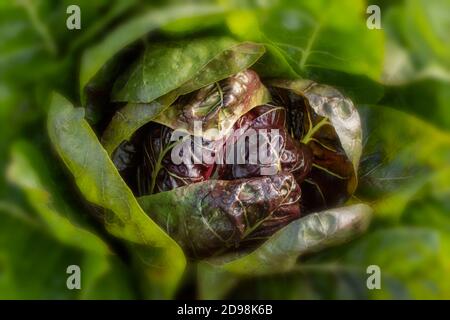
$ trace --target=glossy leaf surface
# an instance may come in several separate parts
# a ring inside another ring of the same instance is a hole
[[[281,227],[300,216],[299,200],[301,195],[299,187],[292,175],[276,175],[266,177],[228,181],[218,180],[211,180],[182,187],[173,190],[139,198],[139,202],[146,212],[152,217],[193,256],[208,256],[247,246],[265,239]]]
[[[160,113],[168,108],[179,96],[187,94],[206,86],[224,79],[242,71],[250,67],[264,52],[264,46],[251,43],[240,43],[229,48],[224,46],[223,50],[203,67],[195,74],[191,74],[192,78],[177,88],[173,88],[174,84],[179,82],[178,73],[172,73],[178,75],[171,81],[167,81],[167,73],[160,76],[166,80],[165,85],[158,83],[159,88],[155,89],[161,92],[172,91],[157,99],[148,103],[129,103],[118,111],[111,121],[103,134],[102,143],[110,154],[124,141],[129,139],[135,131],[150,121],[158,117]],[[192,44],[194,51],[208,50],[207,43],[198,41]],[[193,59],[194,57],[188,57],[185,48],[177,48],[183,52],[183,59]],[[150,77],[151,81],[155,81],[156,75],[150,73]],[[145,87],[144,80],[140,85]],[[158,60],[158,64],[164,63],[164,61],[160,62]],[[232,40],[226,40],[227,43]]]
[[[357,172],[362,149],[362,132],[359,114],[351,101],[333,88],[325,85],[319,85],[309,80],[299,80],[295,81],[272,81],[274,99],[277,103],[287,105],[289,110],[288,125],[294,137],[306,144],[311,148],[313,155],[313,161],[311,174],[306,179],[303,187],[308,210],[318,210],[344,203],[355,190],[357,183]]]

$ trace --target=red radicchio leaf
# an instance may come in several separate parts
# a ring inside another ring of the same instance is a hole
[[[359,163],[360,143],[361,139],[360,134],[361,129],[358,114],[351,101],[346,98],[333,88],[304,80],[292,81],[274,81],[270,90],[274,101],[285,106],[289,110],[288,117],[288,127],[295,139],[304,143],[309,147],[313,155],[311,171],[301,185],[304,196],[302,202],[307,212],[318,211],[345,203],[353,193],[357,183],[356,170]],[[326,117],[318,114],[312,106],[326,114],[332,117]],[[347,151],[343,146],[347,146]]]
[[[299,202],[301,195],[299,186],[291,174],[279,174],[272,176],[227,181],[223,180],[213,180],[192,184],[169,191],[139,198],[140,205],[182,246],[189,255],[197,257],[203,257],[221,254],[233,249],[250,247],[259,243],[290,222],[300,217],[300,207]]]
[[[255,108],[240,118],[234,126],[234,130],[235,134],[227,138],[224,155],[226,158],[230,148],[234,148],[234,157],[233,161],[228,161],[224,160],[224,164],[219,166],[219,178],[224,179],[233,179],[262,176],[265,169],[274,168],[272,174],[283,172],[293,173],[298,183],[301,183],[311,170],[312,160],[312,155],[310,149],[305,145],[293,139],[288,133],[286,127],[286,110],[282,107],[276,107],[269,105],[264,105]],[[251,161],[251,152],[259,152],[267,149],[267,159],[272,160],[262,162],[259,158],[257,163]],[[239,152],[240,147],[236,147],[236,145],[242,145],[246,148],[240,151],[244,153],[241,163],[238,162]],[[253,140],[258,143],[257,148],[250,148],[255,146],[250,142],[246,144],[244,139],[252,140],[250,135],[256,135]],[[262,139],[258,135],[262,130],[266,130],[268,138]],[[264,143],[268,145],[266,149],[262,148]],[[278,130],[275,135],[274,129]],[[274,140],[278,139],[277,144]]]

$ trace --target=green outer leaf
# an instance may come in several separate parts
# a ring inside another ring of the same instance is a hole
[[[112,94],[112,100],[116,102],[124,102],[147,103],[152,101],[176,89],[200,73],[207,64],[222,54],[222,52],[238,44],[230,38],[222,37],[209,37],[195,40],[186,40],[166,43],[150,44],[146,45],[145,51],[138,60],[123,76],[119,77],[114,86]]]
[[[367,75],[358,75],[327,69],[310,67],[305,78],[311,79],[319,83],[329,85],[335,88],[348,97],[357,105],[366,104],[375,104],[383,97],[384,91],[382,84],[369,78]]]
[[[7,214],[16,221],[16,225],[23,224],[14,228],[7,224],[8,217],[1,217],[4,237],[9,236],[9,241],[0,245],[0,257],[4,254],[6,258],[4,266],[8,271],[3,274],[5,281],[0,285],[3,297],[41,299],[45,296],[59,299],[65,296],[72,298],[89,299],[132,298],[128,277],[123,275],[124,270],[120,261],[110,251],[106,243],[80,221],[82,217],[63,197],[63,192],[56,188],[55,183],[56,179],[37,148],[25,141],[17,141],[12,148],[12,160],[7,171],[7,177],[24,192],[29,204],[37,216],[25,213],[19,208],[7,203],[0,203],[0,216]],[[82,291],[67,293],[65,269],[70,264],[78,264],[83,271]],[[28,267],[22,267],[24,253],[33,263]],[[35,260],[30,255],[29,246],[20,243],[32,243]],[[14,288],[4,289],[8,283],[14,283]],[[26,232],[17,237],[17,233],[26,228]],[[62,274],[56,280],[54,273]],[[33,280],[28,276],[33,273]],[[23,283],[17,279],[24,279]]]
[[[111,155],[122,142],[129,139],[138,129],[152,120],[161,112],[167,108],[175,100],[174,95],[169,94],[161,98],[150,103],[130,103],[117,112],[116,113],[105,130],[101,139],[103,145],[108,154]]]
[[[82,58],[80,77],[80,89],[82,90],[89,81],[101,68],[104,64],[123,48],[152,31],[167,23],[171,22],[178,19],[195,16],[200,17],[205,15],[216,14],[224,11],[221,7],[213,5],[176,5],[157,10],[153,8],[144,14],[129,21],[121,25],[114,30],[97,45],[86,51]]]
[[[381,74],[383,61],[384,35],[382,30],[371,30],[367,28],[364,16],[367,6],[364,0],[318,1],[313,2],[303,1],[294,2],[286,0],[280,0],[274,9],[268,10],[266,14],[261,15],[261,32],[282,50],[303,77],[311,69],[316,67],[341,71],[353,74],[366,75],[375,80],[379,79]]]
[[[71,220],[68,219],[70,207],[62,201],[60,196],[56,195],[48,184],[53,183],[41,156],[33,146],[23,141],[14,144],[12,150],[12,161],[7,172],[9,180],[22,188],[28,199],[30,204],[36,211],[45,223],[48,230],[55,238],[65,244],[91,252],[98,254],[105,255],[109,253],[108,247],[100,238],[90,231],[74,224]]]
[[[130,103],[123,108],[115,115],[105,131],[102,138],[102,142],[109,155],[112,154],[122,141],[129,139],[136,130],[152,120],[175,101],[178,96],[186,94],[205,86],[228,77],[252,66],[264,53],[264,46],[252,43],[242,43],[225,50],[212,59],[209,63],[194,76],[194,78],[188,81],[179,88],[148,104]]]
[[[243,40],[249,40],[261,43],[264,43],[267,51],[265,55],[255,64],[254,68],[261,77],[266,78],[299,78],[300,76],[292,67],[287,60],[282,51],[277,45],[273,43],[266,37],[261,32],[258,19],[258,11],[249,9],[245,10],[236,9],[228,13],[226,20],[227,26],[232,34]]]
[[[225,272],[218,268],[214,266],[204,262],[199,262],[197,266],[197,274],[198,298],[202,300],[215,300],[224,299],[229,292],[239,284],[239,280],[241,280],[239,276],[228,272]]]
[[[170,297],[174,292],[183,272],[186,262],[181,248],[155,223],[143,212],[130,190],[122,179],[92,130],[84,118],[84,110],[80,108],[76,109],[64,97],[54,93],[52,100],[48,118],[48,129],[50,138],[59,155],[72,173],[79,188],[87,200],[108,210],[105,214],[105,225],[109,232],[140,247],[145,246],[152,254],[151,264],[148,271],[155,287],[161,287],[159,293],[163,297]]]
[[[295,269],[297,260],[302,255],[323,250],[326,248],[346,242],[359,235],[366,230],[370,222],[372,214],[372,209],[363,203],[350,206],[332,209],[312,214],[294,221],[273,235],[262,245],[254,251],[247,255],[233,260],[233,256],[198,263],[198,273],[199,295],[201,299],[222,299],[241,279],[255,276],[284,274]]]
[[[328,247],[343,243],[364,232],[367,228],[370,221],[372,209],[363,203],[350,206],[326,210],[321,212],[315,213],[299,219],[291,223],[276,233],[268,240],[256,250],[246,256],[223,264],[219,267],[225,271],[243,275],[259,275],[283,272],[292,268],[295,264],[299,256],[308,253],[320,251]]]
[[[294,70],[285,57],[279,48],[269,42],[265,44],[266,50],[266,54],[255,64],[254,69],[262,78],[273,78],[296,79],[301,78],[299,74]]]
[[[261,44],[250,42],[243,42],[226,49],[216,56],[202,69],[198,71],[194,78],[183,84],[180,88],[176,90],[179,95],[187,94],[215,82],[219,81],[251,67],[265,52],[265,47]]]
[[[237,286],[233,287],[231,292],[224,292],[227,286],[226,282],[215,284],[213,291],[222,290],[222,295],[217,298],[226,299],[230,297],[237,299],[280,299],[295,300],[316,299],[337,300],[344,299],[348,300],[369,299],[447,299],[450,295],[449,253],[449,242],[445,232],[439,232],[435,229],[421,227],[419,228],[404,225],[392,228],[379,228],[359,239],[348,246],[344,246],[307,259],[290,272],[266,277],[242,279]],[[368,266],[378,266],[381,271],[381,288],[374,290],[368,290],[367,285],[368,278],[373,271],[368,274]],[[202,297],[210,298],[217,292],[206,292]],[[420,215],[424,216],[425,211],[421,210]]]

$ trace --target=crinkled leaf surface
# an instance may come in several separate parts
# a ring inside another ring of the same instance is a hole
[[[275,231],[300,216],[299,200],[300,196],[300,190],[292,175],[274,175],[260,178],[233,180],[229,181],[221,180],[210,180],[139,198],[139,202],[146,212],[152,217],[192,255],[201,257],[221,253],[241,247],[245,247],[268,237]]]
[[[261,82],[258,75],[254,71],[247,69],[223,80],[205,87],[186,96],[158,116],[154,121],[176,130],[184,131],[191,135],[200,135],[206,139],[211,140],[218,140],[226,136],[239,118],[253,108],[266,103],[270,100],[269,92]],[[197,128],[200,121],[202,128]]]
[[[329,120],[339,138],[341,144],[347,156],[351,161],[357,172],[362,150],[362,131],[360,118],[359,114],[352,101],[344,96],[337,90],[330,86],[324,85],[320,85],[308,80],[297,80],[295,81],[274,81],[270,83],[275,87],[282,88],[291,90],[295,93],[306,98],[310,106],[316,114]],[[316,125],[313,122],[312,126]]]
[[[106,209],[104,221],[106,228],[114,235],[144,248],[152,253],[151,265],[148,265],[149,276],[153,281],[152,285],[160,289],[155,291],[160,297],[170,297],[179,281],[185,265],[185,258],[179,246],[143,212],[130,190],[122,179],[92,130],[84,118],[83,109],[76,109],[64,97],[54,94],[52,101],[48,119],[48,131],[54,146],[73,176],[78,187],[87,200]]]
[[[267,104],[255,108],[245,114],[237,121],[233,127],[233,133],[225,140],[224,162],[218,166],[218,177],[222,179],[234,179],[254,177],[282,172],[293,174],[297,182],[301,183],[311,170],[312,160],[312,156],[309,147],[296,141],[288,132],[286,125],[286,109],[283,107],[277,107]],[[254,154],[254,150],[263,150],[265,145],[267,149],[266,158],[262,161],[253,161]],[[267,135],[261,134],[258,138],[258,133],[271,132]],[[249,139],[249,144],[245,145],[245,139]]]
[[[360,170],[360,183],[356,194],[358,198],[371,203],[375,213],[374,230],[363,237],[349,244],[308,260],[290,273],[245,281],[235,287],[230,296],[242,298],[281,299],[437,299],[445,298],[449,295],[448,278],[448,250],[450,242],[448,238],[449,174],[450,138],[449,134],[416,117],[395,109],[381,106],[367,106],[359,109],[366,138]],[[366,290],[367,270],[368,265],[378,265],[381,269],[381,290]]]
[[[371,219],[372,210],[369,206],[362,204],[358,204],[350,206],[332,209],[312,214],[294,221],[277,232],[258,248],[244,257],[229,257],[199,263],[198,270],[201,298],[224,298],[219,294],[226,294],[237,282],[241,278],[284,273],[295,268],[298,257],[308,253],[324,250],[329,247],[341,244],[362,233],[366,230]],[[210,285],[218,286],[217,293]]]
[[[182,136],[180,140],[174,141],[172,139],[177,133],[167,127],[153,123],[142,129],[137,136],[133,137],[132,143],[121,146],[114,155],[113,160],[116,167],[120,168],[120,172],[131,188],[138,196],[147,195],[176,188],[210,179],[214,174],[215,165],[211,158],[211,151],[214,151],[220,143],[204,140],[200,141],[196,141],[189,136]],[[187,160],[180,163],[173,160],[180,156],[181,160]],[[130,151],[126,152],[128,147]],[[190,159],[195,160],[190,162]]]
[[[257,249],[246,256],[226,263],[220,267],[230,272],[247,275],[254,274],[263,274],[281,272],[288,270],[293,267],[298,257],[303,254],[320,251],[330,246],[337,245],[347,241],[355,236],[364,232],[367,228],[370,221],[372,209],[363,203],[350,206],[332,209],[308,215],[291,223],[287,226],[279,231]]]
[[[112,159],[122,176],[136,195],[144,195],[171,190],[178,187],[210,179],[231,180],[256,177],[283,172],[292,173],[298,184],[302,182],[311,169],[312,157],[309,147],[294,140],[288,133],[285,127],[285,108],[268,105],[262,105],[253,109],[238,119],[233,128],[233,133],[224,139],[213,141],[187,135],[174,131],[167,127],[154,123],[149,124],[137,132],[130,141],[121,145],[114,154]],[[252,147],[268,150],[263,161],[258,161],[252,152]],[[262,132],[273,132],[272,137]],[[257,135],[259,129],[263,134]],[[244,144],[246,138],[250,143]]]
[[[305,196],[305,205],[307,209],[315,211],[343,204],[355,191],[357,184],[357,175],[362,148],[362,131],[360,117],[351,100],[345,97],[337,90],[327,85],[320,85],[308,80],[287,81],[283,80],[275,80],[270,82],[273,97],[277,103],[286,105],[288,109],[289,121],[288,125],[294,137],[310,147],[313,155],[313,161],[311,173],[307,176],[302,186]]]

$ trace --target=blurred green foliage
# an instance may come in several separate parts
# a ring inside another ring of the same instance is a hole
[[[199,266],[198,277],[186,281],[186,288],[198,278],[198,291],[189,294],[199,297],[274,298],[300,299],[317,298],[450,298],[450,14],[450,0],[361,1],[290,1],[286,0],[244,1],[182,1],[189,9],[181,9],[180,1],[98,1],[0,0],[0,166],[0,298],[141,298],[147,296],[135,264],[127,249],[105,234],[92,217],[50,145],[45,125],[51,92],[58,91],[77,105],[81,105],[80,87],[95,75],[115,52],[114,46],[121,47],[130,44],[134,38],[153,32],[159,37],[185,38],[197,33],[225,33],[238,39],[264,43],[268,53],[255,67],[263,76],[304,77],[335,86],[354,99],[363,118],[365,146],[360,172],[360,185],[355,197],[371,205],[375,210],[374,220],[367,234],[349,244],[308,257],[301,257],[297,269],[288,273],[251,278],[229,274],[213,276]],[[66,289],[66,267],[72,264],[80,265],[84,273],[81,292]],[[66,27],[66,7],[78,3],[82,13],[82,29],[70,31]],[[373,3],[381,7],[382,30],[369,30],[366,26],[366,7]],[[379,265],[382,272],[382,290],[368,290],[366,267],[372,264]],[[87,69],[80,68],[83,61],[89,65]],[[206,284],[213,284],[214,292]]]

